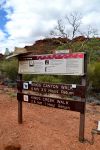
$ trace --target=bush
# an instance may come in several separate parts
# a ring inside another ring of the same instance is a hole
[[[71,84],[81,84],[81,77],[79,76],[75,76],[67,75],[64,75],[60,76],[60,78],[62,83]]]
[[[97,89],[100,89],[100,63],[95,63],[95,65],[93,77],[93,87]]]
[[[32,80],[34,76],[35,76],[37,75],[29,74],[24,74],[23,76],[23,80],[26,81],[31,81]]]
[[[100,62],[95,62],[95,63],[88,65],[88,80],[89,84],[91,84],[93,90],[99,91],[100,93],[99,89],[100,91]]]
[[[37,75],[37,77],[36,75],[34,79],[33,77],[33,81],[38,82],[43,82],[56,83],[60,83],[60,78],[59,80],[58,76],[48,75]]]
[[[1,62],[0,70],[2,75],[6,78],[7,78],[13,81],[16,81],[18,72],[18,61],[15,59],[11,60],[5,60]]]

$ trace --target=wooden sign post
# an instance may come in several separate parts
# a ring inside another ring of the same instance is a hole
[[[85,105],[84,109],[84,113],[81,113],[80,111],[80,122],[79,135],[79,141],[83,142],[84,141],[84,137],[85,123],[85,114],[86,100],[86,89],[88,88],[85,88],[85,97],[80,100],[84,101]],[[86,87],[87,87],[87,81],[86,83],[87,79],[87,57],[85,53],[84,62],[84,74],[81,78],[81,82],[83,82],[81,84]]]
[[[25,102],[37,104],[51,107],[56,108],[74,111],[80,112],[80,118],[79,137],[79,141],[83,142],[84,140],[85,117],[86,94],[86,73],[87,67],[86,54],[84,53],[79,53],[63,54],[59,54],[39,55],[32,55],[32,53],[30,54],[26,54],[19,56],[19,68],[18,70],[19,74],[19,78],[17,84],[18,91],[17,95],[18,103],[18,123],[22,124],[22,104],[23,100]],[[56,84],[48,83],[28,82],[30,81],[24,82],[22,79],[22,74],[38,74],[65,75],[74,75],[81,76],[81,85],[77,84]],[[44,92],[46,94],[50,93],[53,94],[57,94],[64,95],[67,97],[66,99],[49,97],[47,96],[43,96]],[[25,90],[32,91],[39,94],[27,94],[23,92]],[[74,99],[74,97],[77,97],[77,100]]]
[[[18,123],[21,124],[22,124],[22,101],[20,100],[18,100]],[[19,82],[20,81],[21,84],[22,80],[22,74],[19,74],[18,77]],[[21,93],[22,93],[22,88],[20,88],[22,87],[18,88],[18,92]]]

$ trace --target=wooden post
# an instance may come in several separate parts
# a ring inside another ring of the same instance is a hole
[[[18,100],[18,123],[21,124],[22,124],[22,119],[23,121],[22,116],[22,100]],[[22,74],[19,74],[18,76],[19,78],[20,84],[22,80]],[[21,87],[18,91],[18,92],[22,93],[22,89]]]
[[[85,123],[85,111],[84,113],[80,113],[80,121],[79,134],[79,140],[80,142],[84,142],[84,135]]]
[[[84,98],[82,98],[82,102],[83,100],[85,105],[84,106],[84,112],[82,114],[80,111],[80,121],[79,134],[79,140],[80,142],[84,142],[84,137],[85,123],[85,111],[86,99]],[[82,85],[86,86],[86,76],[85,76],[83,77],[82,78]]]
[[[84,61],[84,69],[85,75],[81,77],[83,78],[81,80],[83,81],[81,81],[83,86],[85,86],[85,98],[81,98],[81,99],[84,103],[84,111],[82,114],[80,111],[80,121],[79,134],[79,140],[80,142],[84,142],[84,137],[85,123],[85,114],[86,100],[86,92],[87,86],[86,82],[87,78],[87,57],[85,53],[85,55],[84,58],[85,56]]]

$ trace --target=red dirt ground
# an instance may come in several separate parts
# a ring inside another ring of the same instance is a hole
[[[87,103],[86,110],[85,132],[85,142],[81,144],[78,140],[79,128],[79,119],[80,115],[78,112],[74,112],[65,110],[52,108],[44,106],[42,106],[34,104],[23,103],[23,124],[19,125],[18,123],[17,112],[17,102],[16,97],[15,97],[5,89],[6,90],[0,90],[0,150],[4,150],[4,147],[11,144],[16,145],[20,144],[21,146],[21,150],[100,150],[100,135],[95,135],[95,140],[93,145],[91,145],[91,131],[92,129],[95,125],[94,121],[96,120],[100,120],[100,106],[96,106],[88,104]],[[12,91],[15,92],[17,91]]]

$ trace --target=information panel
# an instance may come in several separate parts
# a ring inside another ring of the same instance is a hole
[[[71,53],[69,54],[57,54],[41,55],[31,55],[21,56],[19,59],[19,71],[17,71],[21,74],[51,74],[68,75],[84,75],[84,53]]]

